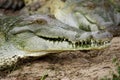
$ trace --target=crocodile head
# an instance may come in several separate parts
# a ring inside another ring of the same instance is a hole
[[[1,18],[0,27],[1,32],[0,35],[0,42],[1,40],[0,47],[0,66],[5,64],[6,65],[11,65],[12,63],[17,61],[17,57],[36,56],[41,56],[49,53],[53,53],[65,51],[82,50],[102,49],[103,48],[108,47],[112,38],[112,36],[108,31],[103,28],[104,26],[100,24],[102,18],[98,15],[93,12],[90,12],[85,9],[86,8],[78,8],[83,11],[83,9],[84,9],[85,13],[84,12],[78,11],[72,12],[68,10],[68,12],[65,11],[65,9],[56,9],[54,13],[55,18],[47,15],[39,15],[41,14],[36,15],[36,14],[29,16],[22,16],[19,18],[15,19],[12,17]],[[86,12],[88,13],[87,15]],[[69,20],[68,18],[69,16]]]
[[[1,29],[0,39],[1,43],[0,44],[0,66],[5,67],[7,67],[4,65],[10,65],[14,62],[16,62],[18,57],[35,56],[41,56],[45,55],[49,53],[53,53],[65,51],[84,50],[90,50],[97,49],[101,49],[109,46],[112,36],[110,33],[105,30],[93,30],[93,32],[90,28],[86,27],[82,28],[78,27],[70,26],[64,23],[63,23],[56,19],[49,16],[43,15],[31,15],[33,16],[26,17],[22,17],[14,20],[14,18],[12,17],[1,18],[1,24],[0,31]],[[93,27],[96,28],[96,26]],[[4,22],[5,20],[5,24]]]
[[[23,21],[18,24],[21,25],[25,25],[21,27],[17,26],[12,29],[9,34],[14,34],[15,39],[14,42],[16,42],[17,46],[21,49],[27,51],[34,52],[40,52],[44,51],[47,52],[62,51],[71,50],[86,50],[97,49],[101,49],[107,47],[110,43],[112,36],[110,33],[104,30],[100,30],[92,31],[91,30],[86,28],[86,31],[84,28],[82,29],[70,26],[59,21],[48,16],[42,15],[34,15],[24,19]],[[96,27],[95,25],[94,27]]]

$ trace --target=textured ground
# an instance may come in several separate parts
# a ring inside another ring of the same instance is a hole
[[[41,80],[41,76],[42,77],[46,75],[47,76],[45,80],[98,80],[102,77],[106,76],[110,76],[115,70],[116,68],[112,62],[113,59],[116,58],[120,58],[120,37],[117,37],[112,40],[112,45],[108,48],[104,50],[96,51],[85,51],[79,52],[81,51],[71,52],[65,52],[58,54],[51,54],[42,58],[39,58],[35,60],[29,61],[26,62],[21,65],[18,65],[21,67],[16,70],[12,69],[13,71],[10,73],[6,75],[5,75],[6,73],[5,72],[1,72],[0,75],[1,75],[0,80]]]

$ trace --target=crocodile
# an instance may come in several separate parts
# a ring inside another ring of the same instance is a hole
[[[66,1],[62,0],[44,0],[42,1],[47,1],[45,5],[44,3],[42,8],[41,6],[37,11],[32,11],[30,8],[30,2],[27,2],[26,7],[20,10],[20,15],[22,12],[22,15],[16,16],[8,16],[4,15],[0,16],[0,66],[0,70],[1,70],[7,67],[16,63],[19,58],[25,58],[29,56],[42,56],[46,55],[50,53],[57,53],[65,51],[86,50],[104,49],[110,45],[110,42],[113,36],[111,32],[108,31],[109,26],[114,25],[119,26],[120,22],[120,17],[119,10],[115,9],[115,12],[113,17],[111,17],[111,14],[107,13],[106,12],[106,8],[101,8],[97,1],[97,0],[93,3],[88,1],[81,0],[77,0],[73,3],[69,0]],[[16,10],[17,10],[17,8],[11,7],[11,9]],[[116,20],[112,19],[114,17],[116,17]],[[19,7],[19,9],[23,7]],[[52,5],[47,5],[50,4]]]

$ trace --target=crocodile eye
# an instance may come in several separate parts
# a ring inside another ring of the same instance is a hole
[[[0,0],[0,9],[11,10],[15,11],[18,10],[22,9],[25,5],[24,1],[22,0]]]

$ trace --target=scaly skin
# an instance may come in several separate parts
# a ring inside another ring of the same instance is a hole
[[[113,1],[109,0],[106,1],[102,0],[101,1],[95,0],[88,1],[86,0],[87,1],[81,0],[66,0],[66,3],[65,1],[64,3],[65,0],[24,0],[26,5],[27,6],[25,10],[26,10],[26,14],[32,14],[37,13],[53,15],[59,20],[62,21],[62,22],[70,25],[73,26],[79,26],[79,24],[75,22],[75,18],[72,22],[72,25],[71,24],[71,22],[65,21],[69,19],[65,19],[64,17],[68,18],[67,17],[71,18],[70,17],[72,16],[65,16],[67,15],[73,11],[77,9],[74,8],[77,6],[81,7],[80,10],[80,14],[81,14],[85,13],[86,15],[87,16],[91,18],[91,20],[94,20],[95,21],[97,25],[96,29],[99,28],[101,29],[106,28],[106,30],[107,30],[112,33],[113,36],[120,36],[120,12],[119,14],[120,10],[120,7],[119,0],[111,0]],[[82,27],[82,30],[84,27],[86,26]],[[95,28],[94,26],[93,28]]]
[[[1,16],[0,21],[0,32],[1,30],[0,37],[1,44],[0,51],[0,66],[2,67],[6,67],[6,65],[10,65],[17,61],[18,56],[19,57],[23,58],[27,56],[41,56],[50,53],[75,50],[84,50],[101,49],[109,46],[112,38],[112,36],[105,28],[108,22],[113,24],[111,19],[109,19],[110,15],[109,13],[108,16],[100,15],[99,13],[104,14],[104,7],[102,11],[100,7],[90,2],[84,2],[80,5],[79,6],[79,2],[75,2],[72,4],[68,4],[72,2],[64,2],[60,0],[48,0],[50,1],[45,0],[48,1],[44,4],[41,5],[43,6],[39,8],[35,11],[31,9],[30,10],[31,5],[30,2],[26,3],[26,7],[20,11],[22,12],[26,12],[19,17],[18,16],[13,17],[15,18],[8,16]],[[52,14],[55,17],[51,17]],[[115,24],[119,24],[119,20],[118,22]],[[32,14],[31,17],[29,14]],[[27,13],[28,15],[26,16]],[[47,15],[49,14],[50,16]]]
[[[23,58],[30,56],[41,56],[45,55],[49,53],[56,53],[64,51],[83,50],[101,49],[109,46],[110,45],[111,35],[109,32],[105,31],[95,31],[93,32],[82,30],[78,28],[67,25],[55,19],[48,16],[42,15],[35,15],[27,17],[23,18],[19,17],[13,19],[13,17],[11,17],[1,18],[1,27],[0,42],[1,40],[0,46],[1,44],[0,51],[0,70],[4,69],[8,67],[8,65],[12,65],[16,63],[18,58],[18,57]],[[5,20],[5,24],[4,22]]]

